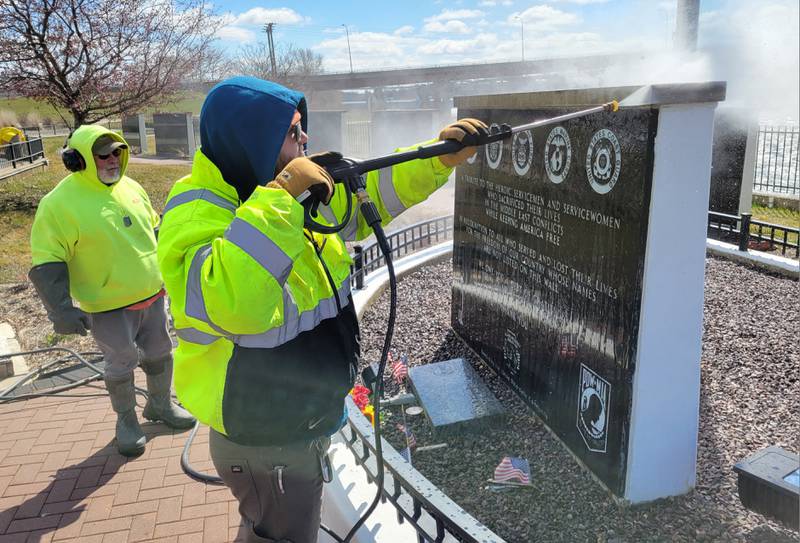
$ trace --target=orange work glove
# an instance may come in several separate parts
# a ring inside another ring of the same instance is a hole
[[[467,145],[474,145],[478,143],[478,137],[488,135],[488,126],[480,120],[469,118],[465,118],[457,121],[445,127],[439,134],[439,140],[445,140],[450,139],[458,141]],[[440,156],[439,158],[443,165],[451,168],[457,166],[462,163],[470,157],[476,152],[477,148],[473,146],[463,148],[458,152]]]
[[[269,182],[266,186],[272,188],[281,188],[285,190],[295,198],[307,190],[318,196],[324,204],[329,203],[334,193],[334,181],[324,167],[314,161],[315,155],[308,157],[299,157],[292,160],[278,175],[274,180]]]

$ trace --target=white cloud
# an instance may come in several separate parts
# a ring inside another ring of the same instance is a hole
[[[413,33],[414,29],[414,27],[410,25],[406,25],[396,29],[393,33],[393,34],[398,36],[405,35]]]
[[[256,41],[256,35],[253,31],[243,28],[231,25],[227,25],[219,29],[216,34],[217,37],[224,40],[229,40],[243,43],[248,42]]]
[[[260,7],[255,7],[235,16],[235,25],[262,25],[270,22],[278,24],[292,25],[307,22],[307,18],[302,16],[290,8],[286,8],[268,9]]]
[[[467,9],[455,10],[444,9],[440,14],[425,18],[425,22],[445,21],[463,19],[475,18],[483,16],[484,12],[480,10],[471,10]]]
[[[423,27],[425,31],[432,32],[462,34],[466,34],[470,33],[470,27],[462,21],[456,20],[450,20],[445,22],[437,21],[428,22]]]
[[[258,36],[263,30],[264,24],[272,22],[279,26],[299,25],[309,22],[309,18],[303,16],[289,8],[268,9],[257,7],[238,14],[228,12],[218,16],[224,25],[216,34],[220,39],[243,43],[256,41]]]
[[[420,59],[411,57],[409,52],[425,40],[403,35],[369,32],[350,32],[350,49],[352,53],[354,70],[363,70],[376,69],[384,67],[396,68],[405,65],[421,64]],[[323,55],[326,70],[332,72],[349,70],[349,57],[346,37],[343,35],[336,38],[326,39],[315,45],[311,48]]]
[[[527,9],[520,13],[512,13],[507,19],[507,24],[519,24],[519,19],[526,25],[526,29],[536,30],[540,31],[553,30],[556,28],[575,24],[580,22],[580,18],[575,14],[563,11],[544,5],[538,5]]]
[[[426,55],[438,55],[442,54],[453,55],[462,55],[475,52],[482,54],[486,52],[488,48],[497,44],[497,35],[488,33],[486,34],[479,34],[475,38],[463,40],[444,39],[432,41],[423,44],[417,48],[417,52]]]
[[[513,0],[482,0],[479,4],[479,6],[484,7],[494,7],[500,5],[505,6],[509,6],[513,5]]]

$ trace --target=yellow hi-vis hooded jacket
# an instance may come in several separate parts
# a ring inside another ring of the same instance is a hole
[[[124,175],[130,153],[126,147],[120,156],[120,180],[108,186],[99,180],[91,148],[100,135],[108,135],[122,143],[127,142],[118,134],[98,125],[84,125],[75,130],[69,140],[69,147],[78,151],[84,160],[86,167],[66,177],[40,201],[31,231],[32,266],[53,262],[65,262],[68,268],[71,294],[86,312],[101,312],[128,306],[156,294],[163,285],[157,263],[155,229],[159,222],[159,216],[153,209],[145,191],[138,183]]]
[[[181,403],[201,421],[242,445],[278,445],[332,434],[342,423],[345,396],[353,384],[358,354],[358,326],[350,297],[349,272],[351,261],[341,236],[304,232],[302,206],[284,190],[262,186],[274,177],[275,161],[296,108],[307,121],[303,95],[268,82],[244,77],[221,83],[208,94],[201,116],[202,149],[195,154],[191,174],[176,183],[168,198],[159,237],[159,263],[171,301],[170,305],[179,341],[175,356],[175,387]],[[436,158],[410,162],[367,175],[368,190],[386,223],[408,207],[423,200],[445,182],[451,171]],[[343,217],[346,201],[341,189],[322,215]],[[355,214],[344,235],[351,239],[368,235],[367,228]],[[219,125],[230,128],[227,134]]]

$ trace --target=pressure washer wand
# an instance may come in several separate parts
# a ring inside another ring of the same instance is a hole
[[[547,125],[555,124],[576,118],[583,117],[588,115],[605,111],[608,112],[617,112],[619,109],[619,103],[615,100],[589,109],[574,112],[555,117],[513,127],[511,130],[512,134],[515,133],[536,128]]]
[[[615,112],[619,109],[619,103],[615,100],[611,102],[584,110],[574,112],[513,127],[507,125],[495,126],[495,131],[479,137],[477,142],[464,144],[455,140],[446,140],[427,145],[420,146],[413,150],[391,154],[380,157],[365,160],[347,159],[326,168],[335,181],[340,182],[355,178],[368,172],[381,169],[412,160],[430,158],[460,151],[466,146],[480,146],[510,138],[514,133],[554,124],[604,111]]]

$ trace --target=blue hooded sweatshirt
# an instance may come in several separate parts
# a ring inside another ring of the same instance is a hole
[[[200,134],[203,153],[219,168],[225,181],[236,188],[240,201],[246,201],[257,185],[264,185],[274,179],[277,160],[296,109],[302,115],[301,126],[305,132],[308,124],[306,100],[303,94],[275,83],[252,77],[240,76],[223,81],[211,89],[204,102],[200,117]]]

